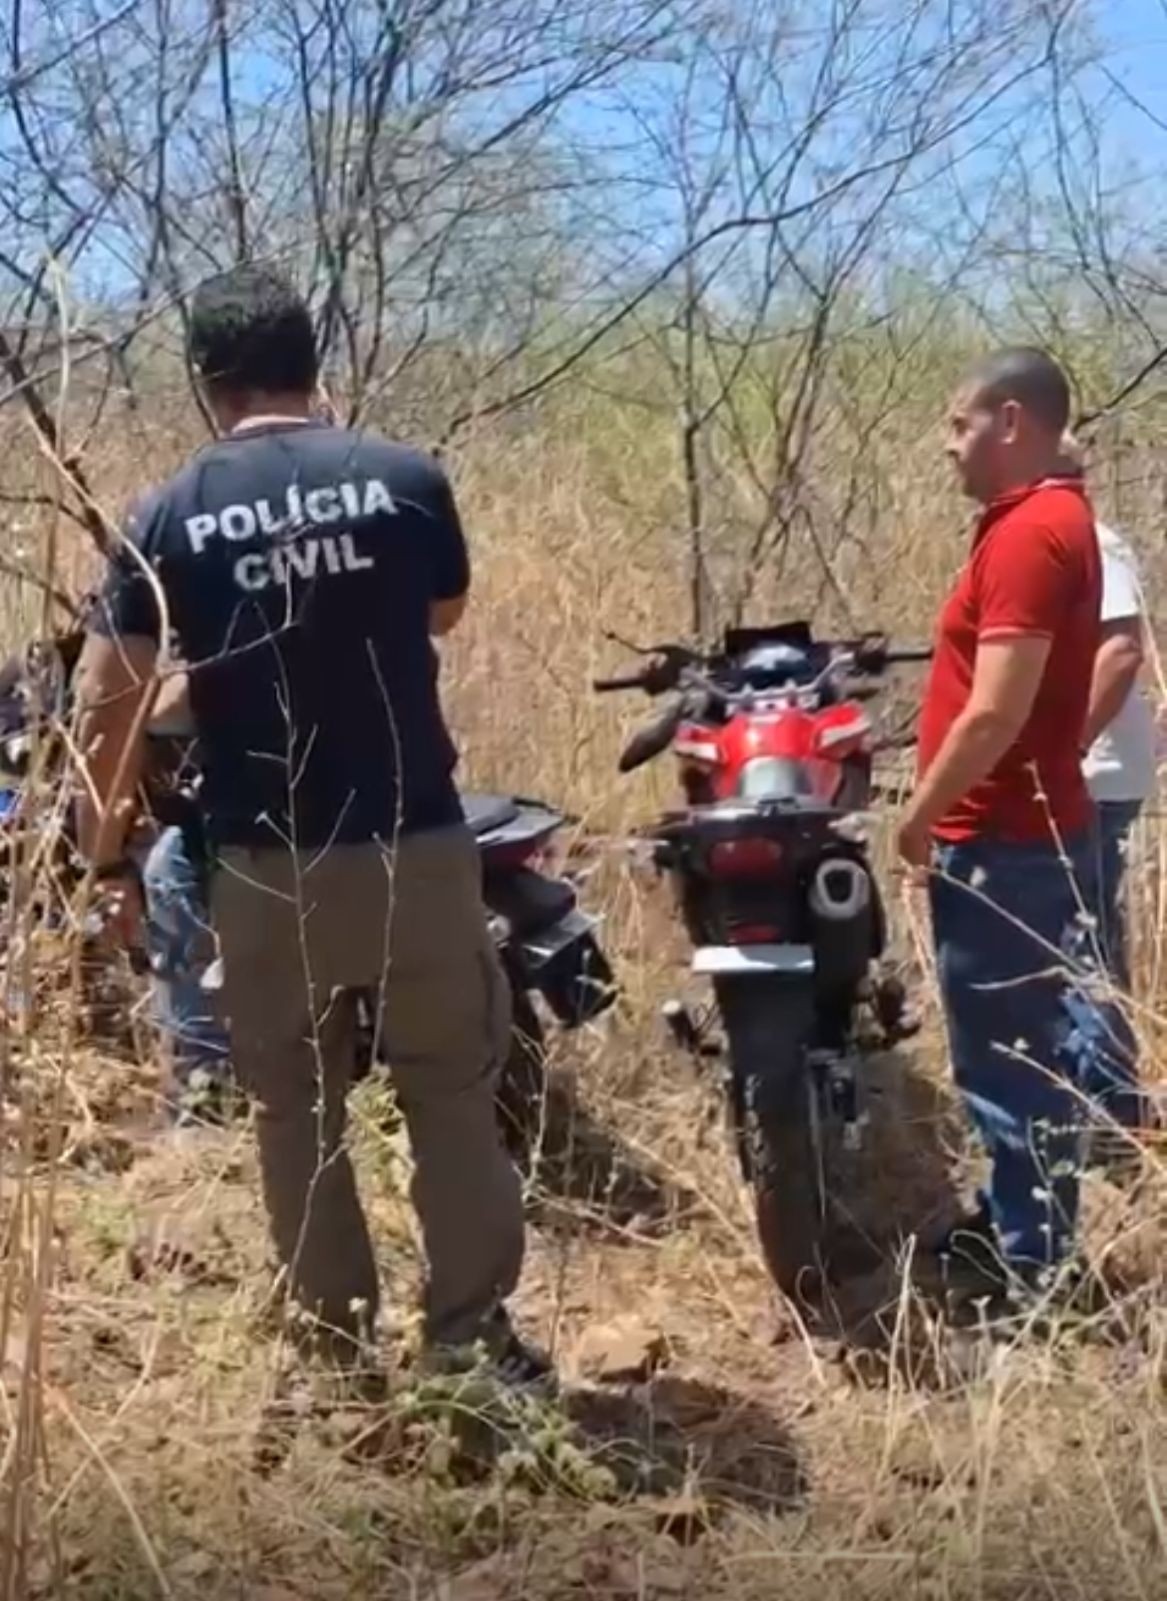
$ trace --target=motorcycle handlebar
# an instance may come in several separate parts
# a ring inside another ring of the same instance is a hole
[[[699,657],[680,646],[662,646],[654,659],[637,672],[610,678],[593,680],[592,687],[597,694],[636,690],[655,696],[677,687],[687,671],[695,678],[700,677],[700,665],[712,659]],[[890,648],[881,636],[868,636],[861,640],[840,642],[833,648],[845,655],[850,670],[877,676],[892,665],[928,662],[934,654],[930,646]],[[843,667],[842,659],[834,659],[825,666],[822,677],[826,677]]]
[[[597,679],[592,681],[592,688],[594,693],[609,693],[643,688],[644,682],[643,675],[638,673],[604,679]]]
[[[856,666],[860,673],[866,673],[878,676],[894,665],[927,662],[933,654],[931,646],[893,647],[880,638],[856,642],[851,648]]]

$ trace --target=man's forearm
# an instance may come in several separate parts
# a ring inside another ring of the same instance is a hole
[[[146,724],[157,689],[155,642],[147,636],[121,635],[116,641],[94,634],[87,638],[77,670],[77,701],[80,713],[79,744],[82,769],[76,816],[79,850],[88,861],[101,865],[117,861],[123,854],[143,767]]]
[[[922,775],[908,806],[908,816],[923,827],[932,828],[976,784],[989,775],[1014,742],[1019,732],[1013,721],[996,712],[966,710],[954,722],[927,771]]]
[[[1110,655],[1101,652],[1096,661],[1090,694],[1090,699],[1082,739],[1083,748],[1088,749],[1105,729],[1114,721],[1136,684],[1141,663],[1139,654],[1125,653]]]
[[[153,704],[149,721],[150,729],[159,729],[164,732],[169,732],[173,724],[185,722],[190,718],[190,686],[188,672],[173,670],[161,678]]]
[[[143,766],[145,708],[139,696],[133,705],[123,703],[94,710],[82,716],[80,746],[85,757],[85,771],[77,809],[78,848],[86,861],[100,865],[115,862],[124,854]]]

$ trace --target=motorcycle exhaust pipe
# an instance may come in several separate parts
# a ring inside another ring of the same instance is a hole
[[[853,993],[865,976],[874,953],[875,934],[873,886],[865,866],[847,858],[834,858],[820,863],[813,876],[808,897],[815,961],[816,987],[822,1001],[850,1006]]]
[[[815,918],[831,922],[842,922],[858,919],[871,905],[871,879],[865,867],[848,859],[834,859],[822,862],[816,870],[808,896],[810,910]]]

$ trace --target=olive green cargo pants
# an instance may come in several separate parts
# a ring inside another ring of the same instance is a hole
[[[223,993],[235,1072],[255,1101],[263,1191],[274,1241],[295,1300],[343,1338],[356,1336],[377,1311],[378,1289],[373,1253],[345,1141],[346,1101],[353,1073],[358,989],[379,996],[379,1031],[410,1137],[415,1167],[413,1191],[428,1260],[424,1321],[429,1342],[458,1344],[473,1341],[516,1285],[522,1263],[524,1226],[519,1181],[501,1144],[494,1103],[495,1081],[509,1042],[509,993],[485,922],[478,851],[468,830],[457,828],[402,837],[392,851],[375,844],[337,845],[316,854],[269,848],[225,850],[213,884],[213,915],[223,959]]]

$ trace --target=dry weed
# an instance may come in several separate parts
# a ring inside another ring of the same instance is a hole
[[[1167,1204],[1161,1156],[1147,1155],[1142,1184],[1122,1191],[1091,1181],[1088,1199],[1090,1249],[1125,1285],[1122,1326],[1050,1333],[999,1351],[975,1382],[937,1384],[936,1363],[891,1359],[871,1385],[772,1300],[727,1141],[717,1079],[666,1048],[657,1009],[688,983],[682,942],[668,901],[627,848],[628,830],[666,802],[672,777],[664,763],[628,782],[615,779],[615,752],[641,707],[594,701],[587,679],[614,664],[605,629],[642,639],[683,634],[685,595],[669,521],[678,500],[666,446],[630,429],[589,430],[562,408],[541,427],[470,446],[457,468],[477,558],[476,602],[447,664],[452,714],[473,783],[544,795],[571,810],[595,867],[586,885],[625,989],[618,1011],[580,1040],[558,1046],[557,1069],[574,1085],[575,1136],[530,1196],[534,1228],[520,1314],[555,1349],[566,1383],[564,1402],[500,1415],[488,1394],[434,1395],[399,1366],[379,1452],[352,1450],[371,1422],[313,1400],[302,1404],[279,1461],[256,1461],[265,1419],[287,1396],[288,1375],[270,1313],[271,1277],[246,1129],[179,1139],[147,1131],[157,1091],[152,1066],[83,1045],[69,994],[43,1005],[35,1030],[9,1025],[0,1198],[5,1269],[0,1315],[0,1468],[5,1516],[0,1594],[124,1601],[147,1597],[300,1601],[363,1596],[488,1601],[799,1596],[994,1601],[1167,1596],[1167,1430],[1163,1429]],[[943,1342],[903,1275],[914,1236],[950,1217],[968,1160],[933,1014],[920,1043],[874,1071],[875,1129],[851,1204],[880,1264],[867,1288],[894,1356]],[[887,505],[879,548],[839,553],[861,621],[920,638],[958,551],[957,508],[937,484],[927,431],[908,417],[883,447]],[[405,1195],[407,1162],[367,1089],[357,1121],[364,1186],[395,1322],[386,1349],[407,1354],[419,1245]],[[1139,990],[1148,1072],[1160,1075],[1165,831],[1154,809],[1141,829],[1136,883]],[[576,1361],[585,1330],[630,1312],[664,1335],[668,1362],[643,1382],[607,1388],[582,1382]],[[794,553],[760,602],[787,616],[820,602],[820,574]],[[107,456],[99,490],[111,505],[127,499],[136,469]],[[1137,489],[1149,511],[1162,479],[1149,454]],[[30,598],[8,594],[10,631],[30,621]],[[907,949],[921,930],[906,915],[899,929]],[[175,426],[152,459],[178,451]]]

